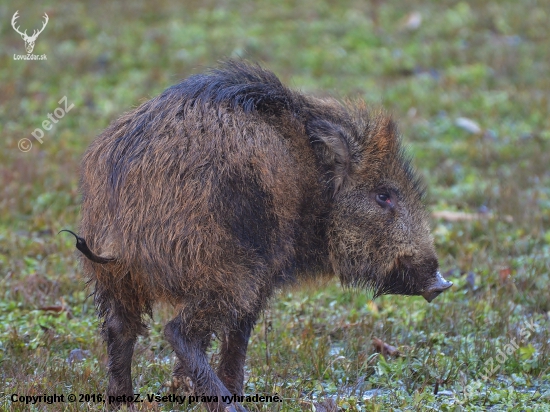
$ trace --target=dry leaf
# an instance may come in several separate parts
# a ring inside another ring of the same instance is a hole
[[[462,117],[458,117],[455,121],[456,126],[465,130],[473,134],[479,134],[483,131],[482,130],[478,123],[468,118]]]
[[[375,349],[375,351],[381,353],[385,357],[389,356],[387,355],[396,357],[400,355],[400,354],[397,348],[393,346],[386,343],[380,339],[375,337],[373,337],[372,341]]]
[[[413,31],[418,29],[421,25],[422,21],[422,16],[420,12],[415,11],[410,13],[402,20],[400,25],[403,30]]]
[[[66,312],[67,314],[67,318],[70,319],[73,317],[70,308],[65,302],[63,298],[61,298],[61,305],[59,305],[47,306],[38,308],[38,310],[42,310],[42,311],[58,313]]]
[[[436,211],[432,213],[433,218],[440,219],[450,222],[471,221],[486,219],[490,219],[495,216],[491,213],[472,213],[452,211]],[[508,215],[503,217],[503,220],[509,223],[513,222],[513,217]]]
[[[42,307],[38,309],[44,311],[49,311],[59,313],[65,311],[65,307],[61,306],[45,306],[47,307]]]
[[[67,361],[70,365],[71,364],[75,362],[80,362],[87,358],[91,356],[91,352],[88,350],[83,350],[79,348],[78,349],[74,349],[70,351]]]
[[[465,212],[446,211],[436,211],[431,214],[435,218],[443,219],[443,220],[451,222],[466,221],[470,221],[479,220],[485,218],[489,218],[490,214],[469,213]]]
[[[504,267],[499,270],[499,275],[501,282],[506,282],[509,277],[510,277],[511,273],[511,269],[508,267]]]

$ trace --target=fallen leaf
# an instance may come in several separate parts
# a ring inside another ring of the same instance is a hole
[[[38,308],[38,310],[42,310],[42,311],[58,313],[66,312],[67,314],[67,318],[70,319],[73,317],[72,313],[69,306],[66,304],[63,298],[61,298],[61,305],[59,305],[47,306]]]
[[[450,222],[471,221],[479,220],[495,218],[493,214],[489,212],[483,213],[472,213],[452,211],[436,211],[432,213],[433,218],[440,219]],[[509,223],[513,222],[513,217],[508,215],[502,217],[503,220]]]
[[[65,305],[57,305],[55,306],[47,306],[38,308],[38,310],[42,310],[42,311],[58,313],[66,312],[67,314],[67,318],[70,319],[73,317],[70,308],[69,308]]]
[[[499,275],[501,282],[506,282],[509,277],[510,277],[511,273],[511,269],[508,267],[504,267],[499,270]]]
[[[63,311],[66,309],[62,306],[45,306],[47,307],[43,307],[39,308],[39,310],[46,311],[50,311],[58,313],[64,312]]]
[[[411,31],[417,30],[421,25],[422,21],[422,14],[419,12],[415,11],[410,13],[400,22],[401,29]]]
[[[400,355],[400,354],[397,348],[393,346],[386,343],[380,339],[375,337],[373,337],[372,341],[376,352],[382,353],[381,354],[386,357],[389,355],[390,356],[394,356],[396,357]]]
[[[478,123],[468,118],[462,117],[458,117],[455,121],[456,126],[465,130],[473,134],[479,134],[483,131],[482,130]]]
[[[80,362],[82,361],[91,355],[91,352],[88,350],[83,350],[79,348],[71,350],[67,359],[67,363],[71,364],[74,362]]]
[[[491,215],[488,214],[470,213],[465,212],[449,211],[436,211],[432,213],[432,217],[445,220],[450,222],[467,221],[472,221],[487,218]]]

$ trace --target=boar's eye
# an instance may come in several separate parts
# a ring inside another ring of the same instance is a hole
[[[376,194],[376,200],[377,202],[380,206],[385,208],[389,207],[393,207],[393,203],[389,194],[390,193],[383,192],[381,193]]]

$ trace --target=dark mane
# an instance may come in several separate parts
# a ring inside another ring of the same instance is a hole
[[[210,103],[214,105],[227,104],[233,108],[241,107],[246,114],[255,111],[270,115],[276,115],[285,110],[298,113],[298,96],[283,85],[273,72],[264,69],[258,65],[241,61],[229,60],[222,63],[220,67],[211,69],[205,73],[191,76],[180,83],[167,89],[161,98],[176,94],[182,99],[194,104],[206,105]]]

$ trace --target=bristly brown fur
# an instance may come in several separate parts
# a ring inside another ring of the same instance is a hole
[[[82,268],[95,288],[95,298],[108,346],[110,377],[108,394],[133,393],[129,370],[135,338],[146,331],[143,315],[149,313],[155,301],[168,301],[178,309],[178,316],[166,326],[166,336],[180,360],[174,374],[190,377],[198,393],[222,394],[242,392],[243,368],[248,337],[257,318],[277,287],[335,273],[343,284],[371,288],[377,293],[418,294],[431,282],[438,265],[422,200],[422,188],[402,150],[394,122],[383,114],[370,115],[364,104],[312,98],[286,88],[273,73],[243,61],[230,61],[206,73],[192,76],[116,120],[90,146],[83,157],[80,184],[83,197],[80,236],[89,245],[87,257],[113,257],[108,263],[83,257]],[[213,332],[222,339],[221,363],[215,374],[203,354]],[[392,204],[381,203],[380,193],[391,194]],[[226,405],[208,404],[210,410],[221,410]]]

